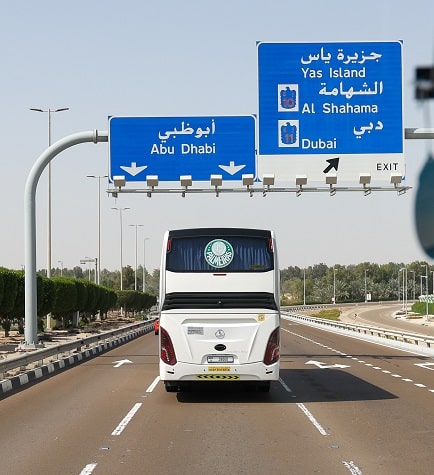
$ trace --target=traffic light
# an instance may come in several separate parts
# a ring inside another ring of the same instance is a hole
[[[416,86],[415,95],[418,100],[434,98],[434,67],[416,67],[416,80],[415,82]]]

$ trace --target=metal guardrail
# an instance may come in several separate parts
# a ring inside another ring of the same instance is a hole
[[[107,331],[96,335],[28,352],[0,361],[0,376],[12,370],[19,368],[23,369],[36,362],[40,366],[51,357],[73,352],[79,352],[97,345],[101,345],[136,332],[141,333],[147,333],[153,330],[153,321],[149,321],[130,325],[114,330]],[[346,323],[283,311],[282,316],[304,321],[309,324],[313,324],[316,326],[330,327],[344,333],[355,333],[360,336],[364,336],[378,338],[385,342],[392,344],[397,342],[401,348],[403,344],[415,347],[421,350],[425,349],[430,353],[434,354],[434,339],[422,334],[405,332],[356,324]]]
[[[285,319],[285,316],[304,321],[308,324],[313,324],[319,327],[328,327],[333,328],[337,331],[348,334],[355,333],[359,336],[379,339],[384,343],[388,343],[392,346],[405,347],[409,349],[413,348],[434,355],[434,338],[426,335],[382,328],[341,322],[289,312],[282,312],[282,315]]]
[[[12,370],[19,368],[25,369],[29,364],[37,363],[39,367],[44,364],[44,361],[54,356],[64,355],[66,353],[79,352],[97,345],[102,345],[116,339],[124,338],[133,333],[147,333],[153,330],[153,321],[148,321],[125,326],[118,329],[105,332],[92,336],[56,345],[52,345],[48,347],[28,352],[0,361],[0,376]]]

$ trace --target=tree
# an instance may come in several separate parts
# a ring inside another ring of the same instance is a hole
[[[159,295],[159,289],[160,273],[160,269],[155,269],[152,274],[148,274],[146,282],[146,290],[145,288],[146,293],[157,296]]]
[[[121,291],[116,291],[117,297],[117,305],[120,307],[125,309],[125,311],[147,311],[151,306],[155,305],[156,301],[156,296],[151,295],[144,293],[136,291],[126,290]]]
[[[64,269],[64,275],[65,275],[79,279],[84,279],[85,277],[83,271],[83,270],[80,266],[76,266],[71,270],[73,271],[69,271],[66,269]],[[66,275],[65,273],[66,271]]]
[[[37,277],[37,313],[38,317],[44,316],[51,312],[53,308],[55,296],[55,286],[54,282],[50,279],[38,274]]]
[[[328,271],[328,267],[324,263],[320,263],[308,268],[308,274],[311,278],[315,280],[320,279],[326,276]]]
[[[98,305],[100,312],[105,313],[116,305],[117,297],[116,293],[112,290],[102,287],[100,289],[100,294],[99,298]]]
[[[96,313],[97,309],[98,297],[98,286],[90,281],[83,279],[81,279],[82,284],[86,287],[87,293],[87,299],[83,309],[84,312],[92,314]]]
[[[1,271],[0,272],[0,306],[2,301],[4,292],[4,284],[3,275]]]
[[[11,314],[14,308],[17,295],[18,285],[18,277],[16,272],[4,268],[0,268],[0,271],[2,275],[4,288],[3,297],[0,306],[0,322],[2,326],[5,331],[5,336],[9,336],[9,332],[11,327]]]
[[[63,321],[63,326],[66,327],[72,322],[71,314],[77,307],[77,290],[74,279],[62,277],[53,277],[52,280],[55,285],[55,298],[52,313]]]
[[[25,286],[24,271],[14,271],[16,276],[17,282],[17,289],[15,301],[14,305],[10,313],[10,317],[14,319],[20,319],[20,320],[24,317],[25,309]]]
[[[123,267],[123,289],[126,290],[135,290],[135,273],[132,267],[130,266],[125,266],[127,267]]]
[[[333,285],[326,282],[325,278],[319,280],[315,280],[312,291],[312,296],[314,301],[318,303],[331,303],[333,298]]]
[[[282,288],[282,292],[290,301],[295,302],[299,302],[299,303],[303,302],[303,280],[298,277],[294,277],[289,280],[284,281]]]

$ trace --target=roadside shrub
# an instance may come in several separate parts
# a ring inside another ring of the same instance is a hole
[[[54,302],[55,296],[55,283],[49,278],[37,274],[37,315],[40,317],[44,316],[53,311]]]
[[[424,302],[417,302],[412,305],[411,310],[413,312],[422,315],[426,315],[426,303]],[[433,316],[434,312],[434,302],[433,304],[429,303],[428,306],[428,314]]]
[[[316,313],[311,315],[312,316],[325,319],[332,320],[339,320],[340,314],[341,313],[339,309],[328,309],[326,310],[322,310]]]

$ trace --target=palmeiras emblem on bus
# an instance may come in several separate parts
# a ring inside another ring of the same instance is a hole
[[[225,267],[231,263],[233,259],[234,255],[233,247],[231,245],[228,241],[221,239],[216,239],[211,241],[205,246],[204,255],[206,262],[211,266],[217,268],[221,268]]]

